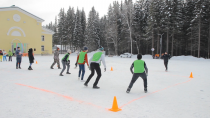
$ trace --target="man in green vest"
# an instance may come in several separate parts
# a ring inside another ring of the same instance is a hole
[[[86,86],[88,86],[88,83],[93,76],[94,76],[95,70],[97,74],[97,77],[94,84],[93,83],[93,87],[94,89],[98,89],[101,88],[97,86],[98,83],[100,79],[101,75],[101,70],[100,66],[101,60],[104,66],[104,73],[106,70],[105,55],[103,54],[104,48],[102,47],[100,47],[98,52],[97,52],[90,58],[89,63],[90,61],[90,66],[91,74],[89,76],[87,80],[84,84]]]
[[[9,57],[9,61],[13,61],[12,60],[13,53],[9,50],[8,55]]]
[[[62,62],[63,68],[60,74],[60,76],[64,76],[62,74],[65,70],[67,65],[67,73],[65,74],[72,74],[70,73],[69,72],[70,64],[69,55],[71,54],[71,50],[66,51],[69,52],[62,58]]]
[[[79,72],[78,79],[80,80],[81,71],[82,71],[82,75],[81,79],[82,83],[84,80],[83,80],[85,72],[85,63],[87,63],[89,69],[88,59],[87,52],[88,52],[88,48],[86,47],[84,47],[83,51],[81,51],[77,58],[77,62],[79,66]]]
[[[125,92],[129,93],[132,87],[136,80],[140,77],[143,79],[144,83],[144,90],[146,94],[147,90],[147,83],[148,69],[145,62],[142,60],[140,59],[142,59],[142,55],[140,54],[138,54],[137,57],[138,60],[134,61],[131,66],[130,69],[130,70],[133,75],[132,79],[129,86],[128,87],[127,91]],[[133,69],[134,67],[134,71],[133,73]],[[146,73],[145,71],[146,69]]]

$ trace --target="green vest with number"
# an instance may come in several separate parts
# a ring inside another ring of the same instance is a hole
[[[101,55],[104,53],[100,52],[98,52],[94,54],[92,60],[93,61],[97,62],[101,57]]]
[[[83,63],[85,60],[85,54],[86,56],[87,52],[82,52],[84,51],[80,52],[79,56],[78,63]]]
[[[138,60],[134,61],[134,73],[143,73],[145,71],[144,66],[144,61],[142,60]]]

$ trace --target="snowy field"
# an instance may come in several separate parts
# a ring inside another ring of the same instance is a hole
[[[163,61],[158,59],[151,59],[151,55],[143,56],[149,70],[148,81],[148,93],[144,93],[143,88],[143,81],[140,77],[134,85],[129,94],[125,93],[130,82],[132,75],[130,71],[130,67],[135,58],[106,57],[107,72],[102,72],[102,76],[98,85],[101,89],[93,89],[92,86],[95,80],[96,74],[89,83],[87,88],[83,86],[84,82],[78,81],[78,68],[74,70],[74,66],[76,59],[76,55],[72,54],[70,57],[71,62],[70,75],[59,76],[60,71],[55,64],[53,71],[50,67],[53,61],[52,56],[35,56],[35,60],[39,64],[33,64],[33,71],[27,70],[29,62],[27,57],[23,57],[22,65],[22,69],[15,70],[15,57],[13,57],[13,62],[0,62],[0,118],[99,118],[97,117],[104,118],[210,118],[210,60],[198,59],[189,56],[187,57],[173,57],[169,62],[169,71],[165,72]],[[123,110],[118,112],[112,112],[108,110],[112,105],[114,96],[117,96],[118,106]],[[89,76],[90,72],[86,66],[85,80]],[[193,74],[194,78],[189,78],[191,71]],[[112,66],[115,71],[109,71]],[[60,59],[64,56],[60,55]],[[91,54],[87,55],[90,57]]]

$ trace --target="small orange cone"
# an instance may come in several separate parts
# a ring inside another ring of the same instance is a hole
[[[110,111],[117,112],[123,110],[119,108],[118,107],[116,96],[114,96],[113,104],[111,109],[109,109]]]
[[[36,63],[37,64],[38,64],[37,60]]]
[[[112,66],[110,71],[113,71],[113,67]]]
[[[193,76],[192,71],[189,78],[193,78]]]

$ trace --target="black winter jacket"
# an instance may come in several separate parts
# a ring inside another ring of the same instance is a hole
[[[30,63],[34,63],[34,60],[33,51],[31,47],[28,52],[29,62]]]

